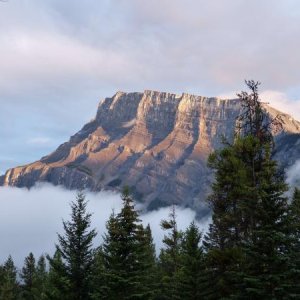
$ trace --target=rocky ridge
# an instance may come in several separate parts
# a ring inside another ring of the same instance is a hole
[[[153,91],[146,91],[142,93],[131,93],[117,92],[113,97],[105,99],[99,103],[96,117],[86,125],[67,142],[59,146],[54,152],[31,164],[10,169],[0,179],[0,185],[23,187],[31,187],[38,182],[50,182],[56,185],[63,185],[69,189],[86,188],[95,191],[103,189],[111,189],[118,190],[124,185],[130,186],[137,200],[143,201],[149,209],[153,209],[174,203],[193,208],[200,213],[204,213],[205,207],[204,202],[213,178],[211,172],[206,165],[208,155],[215,149],[221,147],[221,138],[222,134],[231,141],[237,118],[241,108],[239,99],[225,99],[201,97],[184,93],[180,95]],[[281,126],[273,127],[277,148],[275,157],[285,165],[291,165],[300,155],[298,150],[286,156],[288,142],[294,144],[300,143],[300,123],[286,114],[281,113],[265,104],[265,112],[271,117],[281,114]]]

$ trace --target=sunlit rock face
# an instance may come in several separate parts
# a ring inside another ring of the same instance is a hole
[[[212,151],[222,146],[221,141],[222,136],[232,140],[237,117],[241,108],[239,99],[225,100],[217,98],[210,98],[186,94],[179,95],[153,91],[147,91],[143,93],[128,93],[118,92],[111,98],[107,98],[100,102],[97,113],[95,118],[87,124],[67,142],[59,146],[54,152],[34,163],[8,170],[4,176],[0,177],[0,184],[21,187],[32,187],[36,182],[45,181],[58,185],[63,185],[70,189],[87,188],[94,191],[105,189],[112,189],[119,190],[125,185],[130,186],[137,200],[144,202],[149,210],[174,203],[196,209],[200,214],[205,212],[205,201],[213,178],[212,173],[207,167],[207,158]],[[298,151],[286,158],[284,141],[291,139],[294,144],[298,142],[300,131],[300,123],[264,104],[265,112],[271,117],[281,114],[281,126],[274,127],[273,131],[276,138],[276,144],[281,145],[276,154],[276,158],[286,164],[291,164],[297,159]]]

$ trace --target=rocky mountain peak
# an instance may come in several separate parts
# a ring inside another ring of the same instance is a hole
[[[31,164],[21,167],[11,168],[0,180],[0,184],[22,187],[30,187],[39,181],[46,181],[72,189],[85,187],[92,190],[111,189],[119,189],[125,185],[129,185],[138,201],[143,201],[150,210],[173,203],[191,207],[203,213],[204,201],[213,177],[206,165],[207,156],[214,150],[221,147],[221,135],[225,136],[231,140],[236,123],[236,119],[240,112],[241,106],[239,99],[229,99],[211,98],[183,93],[181,95],[156,91],[146,90],[142,93],[136,92],[130,93],[118,92],[113,96],[100,101],[95,118],[88,123],[65,143],[59,146],[54,152]],[[273,129],[278,145],[286,137],[300,135],[300,123],[289,116],[281,113],[264,103],[265,112],[272,118],[280,114],[282,126],[278,126]],[[282,155],[278,152],[279,161]]]

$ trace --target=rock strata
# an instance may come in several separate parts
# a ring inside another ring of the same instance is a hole
[[[205,201],[213,175],[206,165],[207,157],[212,151],[221,147],[221,137],[224,136],[231,141],[237,118],[241,108],[239,99],[229,99],[210,98],[186,94],[179,95],[153,91],[147,91],[143,93],[128,93],[118,92],[112,97],[101,101],[95,118],[87,124],[67,142],[59,146],[54,152],[31,164],[10,169],[0,179],[0,185],[31,188],[35,183],[43,181],[50,182],[56,185],[63,185],[68,189],[87,188],[93,191],[104,189],[110,189],[119,190],[122,186],[127,185],[131,187],[137,199],[144,202],[149,209],[154,209],[174,203],[190,207],[197,210],[200,214],[205,212]],[[282,164],[291,165],[300,155],[299,150],[286,148],[287,143],[298,145],[300,141],[300,123],[289,116],[281,113],[265,104],[265,112],[271,117],[281,114],[281,125],[273,129],[276,141],[276,157]]]

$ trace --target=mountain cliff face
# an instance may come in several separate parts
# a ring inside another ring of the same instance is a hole
[[[239,99],[225,100],[184,94],[180,95],[150,91],[143,93],[128,93],[118,92],[111,98],[107,98],[100,102],[96,117],[86,125],[67,142],[59,146],[54,152],[38,161],[28,165],[10,169],[0,179],[0,185],[23,187],[32,187],[36,182],[44,181],[74,189],[83,187],[95,191],[103,189],[119,189],[125,185],[131,186],[137,200],[144,201],[149,210],[173,203],[191,207],[203,212],[204,203],[213,175],[206,165],[207,156],[215,149],[221,147],[221,136],[223,135],[231,141],[236,122],[236,118],[240,111],[240,103]],[[285,114],[281,114],[282,126],[272,128],[278,147],[276,158],[286,165],[293,163],[300,155],[299,151],[285,155],[287,150],[285,146],[287,142],[295,144],[300,142],[300,123]],[[272,117],[276,116],[279,112],[265,104],[266,113]]]

